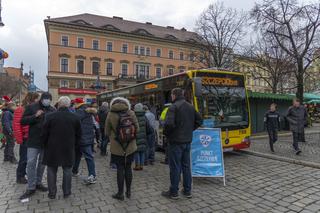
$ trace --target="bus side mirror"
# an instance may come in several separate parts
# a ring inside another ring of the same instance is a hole
[[[194,92],[196,97],[201,97],[202,95],[202,78],[200,77],[195,77],[193,78],[194,84],[194,90],[195,90]]]

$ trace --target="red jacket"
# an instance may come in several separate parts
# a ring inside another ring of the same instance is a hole
[[[17,144],[21,144],[23,143],[23,139],[27,139],[28,138],[29,126],[23,125],[21,125],[20,121],[21,121],[24,111],[24,107],[18,107],[14,112],[13,123],[13,127],[14,137],[16,140]]]

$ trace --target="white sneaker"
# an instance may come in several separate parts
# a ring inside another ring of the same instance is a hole
[[[92,175],[91,175],[84,181],[88,184],[95,184],[97,179],[95,179],[97,178]]]

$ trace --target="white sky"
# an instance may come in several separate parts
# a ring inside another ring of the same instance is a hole
[[[47,16],[51,16],[52,18],[72,15],[84,13],[89,13],[108,16],[120,16],[127,20],[132,20],[142,22],[150,21],[154,24],[166,26],[169,25],[178,28],[184,27],[193,31],[195,22],[201,12],[208,7],[209,4],[216,0],[2,0],[2,17],[5,27],[0,28],[0,48],[8,52],[10,57],[5,61],[5,66],[10,66],[19,67],[22,60],[24,63],[24,71],[27,72],[30,66],[35,73],[35,84],[43,90],[47,90],[47,43],[43,21]],[[224,0],[225,5],[240,9],[249,10],[254,5],[254,0]]]

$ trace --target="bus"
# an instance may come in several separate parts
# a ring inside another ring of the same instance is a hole
[[[223,70],[213,69],[206,69],[202,70],[192,70],[161,78],[140,83],[136,85],[99,93],[97,97],[98,104],[104,101],[110,102],[114,97],[124,97],[130,100],[133,105],[137,103],[148,103],[151,107],[151,111],[155,113],[158,118],[165,105],[171,102],[171,97],[170,93],[172,89],[178,87],[184,89],[186,100],[194,106],[196,110],[200,113],[204,121],[203,126],[208,127],[221,128],[222,136],[222,143],[224,151],[228,151],[244,149],[250,147],[250,137],[251,133],[250,114],[248,95],[245,85],[245,76],[240,73]],[[159,145],[163,145],[160,136]]]

